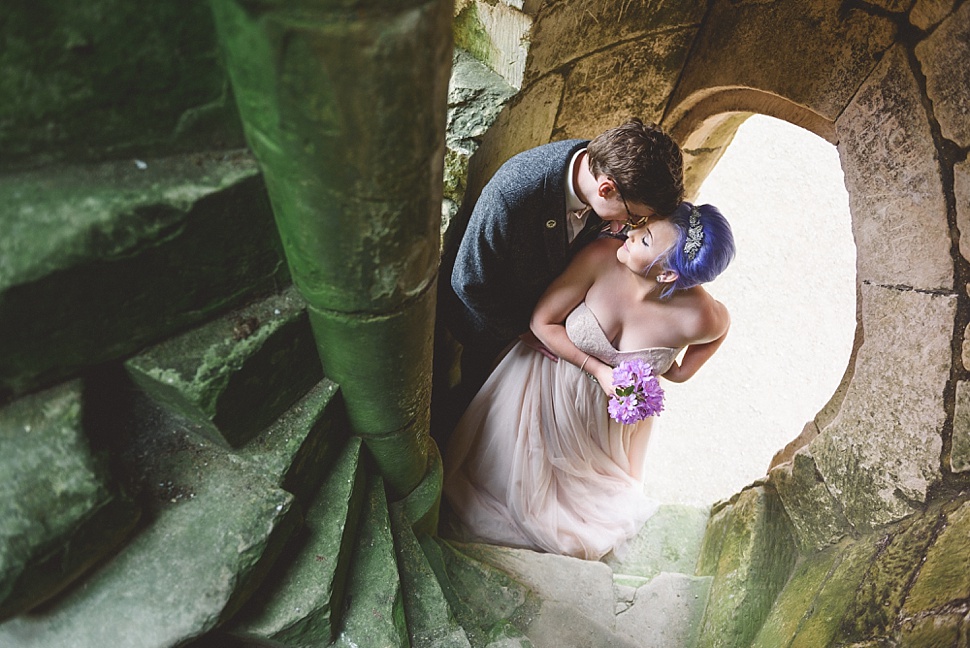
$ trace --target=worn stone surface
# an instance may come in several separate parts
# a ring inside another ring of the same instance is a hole
[[[253,470],[296,496],[298,500],[305,502],[315,495],[348,437],[348,428],[343,407],[336,384],[325,378],[312,388],[299,400],[235,455]]]
[[[455,617],[433,570],[414,532],[405,505],[395,502],[390,509],[398,568],[401,578],[408,633],[412,646],[426,646],[430,648],[472,648],[468,638]]]
[[[243,637],[253,637],[298,645],[326,645],[333,641],[341,607],[363,502],[364,488],[364,472],[360,463],[360,439],[352,438],[345,443],[335,464],[329,469],[325,480],[316,494],[307,504],[304,525],[295,535],[291,554],[284,554],[273,579],[254,595],[249,606],[241,610],[231,628],[232,634]]]
[[[843,12],[840,0],[814,0],[802,3],[766,2],[736,2],[732,0],[719,0],[711,4],[671,104],[677,105],[694,95],[712,88],[756,88],[785,98],[830,120],[835,119],[877,62],[880,55],[892,42],[896,32],[892,19],[854,7]]]
[[[743,491],[738,499],[714,514],[722,520],[712,528],[722,538],[707,545],[707,549],[717,549],[715,557],[702,558],[700,564],[712,567],[713,581],[697,644],[698,648],[707,648],[743,646],[753,640],[772,607],[773,602],[787,580],[795,563],[795,545],[787,518],[778,496],[763,487],[754,487]]]
[[[469,52],[503,78],[507,84],[515,88],[521,88],[530,42],[529,31],[532,26],[532,17],[506,2],[487,2],[480,0],[472,0],[457,8],[453,27],[455,45]]]
[[[561,107],[563,88],[562,75],[554,74],[546,77],[524,89],[514,97],[498,116],[493,126],[482,139],[481,146],[470,162],[467,188],[465,200],[477,200],[482,188],[503,163],[516,154],[553,140],[556,117]],[[464,207],[470,210],[473,205],[469,204]]]
[[[355,648],[359,646],[384,646],[391,648],[409,646],[400,576],[398,572],[387,502],[382,481],[379,476],[368,476],[364,505],[360,526],[355,539],[355,551],[350,568],[346,595],[352,603],[343,617],[338,636],[333,644],[334,648]]]
[[[181,151],[229,148],[243,146],[241,128],[215,40],[210,10],[202,4],[135,6],[121,0],[106,0],[80,5],[67,1],[53,0],[41,6],[9,5],[3,9],[5,43],[0,55],[0,96],[5,97],[0,110],[0,169],[23,168],[53,161],[141,157]]]
[[[435,573],[452,610],[473,646],[492,645],[506,647],[533,645],[525,636],[524,630],[535,617],[541,606],[541,601],[529,588],[513,579],[505,572],[464,554],[462,545],[424,536],[420,540],[430,564]]]
[[[898,519],[914,511],[912,502],[924,501],[928,487],[940,479],[941,432],[945,417],[943,394],[950,372],[952,336],[956,297],[863,284],[861,288],[861,312],[865,341],[857,354],[854,375],[838,415],[809,446],[828,489],[840,503],[848,521],[861,531]]]
[[[639,648],[642,644],[612,630],[612,626],[607,626],[585,617],[574,607],[558,601],[548,601],[544,600],[536,613],[530,618],[525,634],[535,648],[559,648],[572,645],[593,648]]]
[[[890,635],[910,582],[932,540],[939,511],[909,517],[889,532],[871,536],[869,540],[878,550],[866,575],[855,595],[855,599],[847,608],[842,628],[837,638],[844,643],[863,640],[872,637],[886,637]]]
[[[918,28],[924,30],[929,29],[936,25],[946,17],[952,10],[956,0],[916,0],[910,12],[909,17],[911,23]]]
[[[849,192],[853,231],[858,249],[857,272],[859,280],[931,290],[953,289],[953,267],[945,201],[936,150],[919,87],[904,49],[896,46],[886,54],[876,71],[869,77],[836,123],[847,188]]]
[[[799,627],[811,609],[822,587],[830,576],[833,568],[841,558],[841,549],[831,548],[826,551],[818,553],[804,559],[797,567],[776,600],[753,642],[750,648],[775,648],[789,646]]]
[[[554,601],[573,607],[585,617],[606,627],[613,626],[614,615],[612,570],[604,563],[551,554],[539,553],[529,550],[478,544],[456,544],[457,548],[465,554],[504,572],[516,581],[524,585],[545,601]],[[576,587],[576,583],[583,583],[583,587]]]
[[[133,528],[141,513],[122,492],[108,471],[107,463],[92,451],[83,424],[85,401],[81,381],[73,381],[20,399],[0,410],[0,621],[27,610],[61,590],[93,564],[113,553]]]
[[[970,72],[966,63],[970,55],[970,8],[964,3],[935,29],[927,39],[916,46],[915,51],[926,79],[926,92],[933,105],[933,112],[940,125],[943,136],[955,142],[960,147],[965,148],[970,145]]]
[[[694,573],[709,515],[708,509],[683,505],[661,505],[657,512],[652,516],[624,549],[620,559],[611,553],[604,560],[616,574],[632,575],[650,578],[662,572]]]
[[[237,603],[236,593],[250,587],[249,579],[257,573],[260,560],[273,543],[275,530],[286,536],[292,496],[248,472],[226,465],[218,468],[215,455],[193,491],[160,508],[153,520],[114,559],[43,613],[19,617],[0,626],[0,644],[24,648],[102,648],[109,646],[169,648],[213,629],[223,615],[229,615]]]
[[[636,49],[658,37],[665,42],[671,29],[682,33],[681,38],[689,41],[704,13],[704,7],[699,4],[664,0],[640,3],[630,3],[619,0],[609,0],[592,4],[568,2],[553,3],[539,15],[533,31],[527,82],[600,51],[614,47]],[[642,80],[625,87],[618,79],[617,88],[624,88],[631,94],[636,94],[650,86]],[[684,42],[674,41],[678,49],[684,46]],[[609,74],[615,74],[622,71],[614,68]],[[676,75],[680,68],[671,71]]]
[[[635,42],[622,42],[580,59],[565,75],[564,102],[556,123],[557,129],[571,137],[591,137],[622,123],[632,116],[637,116],[646,121],[660,122],[669,95],[678,79],[696,28],[691,26],[648,35]],[[623,87],[626,91],[618,92]]]
[[[873,556],[882,548],[870,538],[862,542],[853,543],[840,553],[839,559],[832,569],[812,605],[806,608],[807,615],[803,623],[799,625],[797,632],[791,644],[791,648],[814,648],[818,646],[838,645],[835,639],[841,635],[843,625],[847,618],[846,611],[855,602],[860,585],[869,575]]]
[[[125,368],[143,390],[161,403],[189,419],[200,423],[209,438],[232,447],[242,446],[290,406],[312,386],[322,380],[322,372],[304,302],[293,288],[237,310],[218,320],[163,342],[126,361]]]
[[[902,623],[898,645],[901,648],[948,648],[952,646],[963,648],[967,645],[967,636],[966,631],[970,623],[963,613],[949,613],[936,615],[915,619],[908,619]],[[962,636],[963,642],[959,643]]]
[[[948,603],[970,598],[970,571],[967,567],[970,556],[970,503],[964,501],[960,507],[953,511],[944,514],[944,523],[938,535],[928,551],[903,606],[903,613],[907,616],[913,616],[920,613],[942,607]]]
[[[956,200],[956,213],[957,225],[960,231],[960,251],[964,258],[970,259],[970,161],[965,160],[954,165],[954,192]],[[966,340],[963,355],[964,367],[970,367],[970,351],[966,350]]]
[[[251,156],[238,151],[147,160],[144,171],[128,160],[85,167],[60,167],[0,176],[0,201],[4,206],[4,235],[0,240],[0,357],[5,358],[0,373],[0,398],[65,377],[83,368],[132,353],[140,348],[237,305],[253,295],[290,282],[263,184]]]
[[[950,460],[951,469],[955,472],[964,472],[970,469],[970,384],[966,381],[958,381],[956,387]]]
[[[636,590],[631,606],[616,616],[616,632],[635,641],[642,648],[667,648],[677,646],[692,646],[696,640],[711,581],[711,577],[693,577],[678,573],[662,573]]]
[[[832,496],[825,483],[818,474],[814,458],[807,447],[795,454],[791,462],[780,465],[769,472],[770,480],[782,501],[794,528],[796,540],[802,552],[818,551],[835,542],[851,531],[852,527],[842,512],[839,504]]]
[[[456,49],[452,64],[452,74],[449,82],[448,105],[448,120],[446,132],[446,153],[444,171],[444,199],[452,202],[455,212],[462,201],[465,192],[470,157],[477,151],[482,138],[516,90],[498,75],[464,50]],[[442,222],[442,230],[447,231],[451,221]]]

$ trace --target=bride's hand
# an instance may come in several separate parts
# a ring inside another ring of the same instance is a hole
[[[530,330],[522,334],[518,337],[525,345],[540,353],[547,358],[555,362],[558,362],[558,357],[547,347],[541,342],[531,330]]]

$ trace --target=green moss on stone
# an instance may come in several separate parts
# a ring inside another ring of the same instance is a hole
[[[92,452],[82,422],[84,399],[81,382],[75,381],[21,399],[0,410],[0,620],[27,610],[51,597],[69,584],[86,569],[112,552],[131,532],[141,513],[118,488],[104,461]]]
[[[958,509],[945,513],[943,526],[933,544],[926,553],[925,561],[921,566],[904,604],[903,613],[907,616],[912,616],[922,612],[938,608],[952,601],[960,601],[970,598],[970,503],[964,501]]]
[[[0,177],[0,199],[10,211],[8,235],[0,239],[0,356],[5,359],[0,375],[0,399],[69,376],[82,368],[121,357],[236,305],[255,294],[266,293],[290,282],[262,181],[251,158],[239,153],[231,155],[202,155],[150,161],[149,169],[140,172],[131,162],[55,169]]]
[[[4,152],[0,171],[58,160],[86,161],[122,157],[154,157],[162,153],[243,146],[242,130],[219,55],[211,13],[206,3],[179,0],[149,5],[132,4],[121,0],[94,0],[80,4],[62,0],[39,0],[33,3],[5,2],[0,12],[5,44],[0,53],[0,148]]]
[[[713,575],[714,579],[698,642],[698,648],[746,646],[754,639],[794,566],[796,552],[789,522],[777,494],[762,487],[754,487],[742,492],[737,500],[721,511],[723,515],[723,533]]]
[[[322,377],[319,361],[304,304],[294,288],[286,292],[247,306],[225,317],[166,341],[127,361],[125,365],[132,378],[153,398],[199,424],[211,439],[235,447],[241,446],[278,416]]]
[[[879,549],[872,562],[871,567],[860,586],[854,601],[849,607],[841,630],[836,639],[846,643],[890,635],[910,581],[933,537],[939,514],[938,510],[912,516],[904,520],[886,534],[873,536],[871,540]]]

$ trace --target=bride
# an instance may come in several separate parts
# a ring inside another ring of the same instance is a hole
[[[653,418],[627,426],[610,418],[606,406],[613,391],[612,368],[622,361],[641,358],[658,374],[675,383],[687,380],[715,353],[727,335],[730,320],[727,310],[700,286],[721,274],[735,254],[730,226],[715,206],[684,203],[668,219],[652,221],[628,232],[626,241],[603,237],[584,247],[538,301],[531,323],[532,332],[562,361],[552,361],[520,342],[511,347],[466,410],[447,446],[444,493],[457,520],[455,532],[460,539],[520,547],[596,560],[613,550],[618,553],[658,506],[643,494],[643,466]]]

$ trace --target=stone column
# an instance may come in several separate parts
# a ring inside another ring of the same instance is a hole
[[[402,497],[421,482],[435,453],[428,434],[436,275],[438,267],[446,99],[452,52],[451,31],[453,0],[211,0],[218,32],[249,144],[261,166],[294,281],[306,299],[325,373],[341,385],[353,432],[364,439],[389,485]]]

